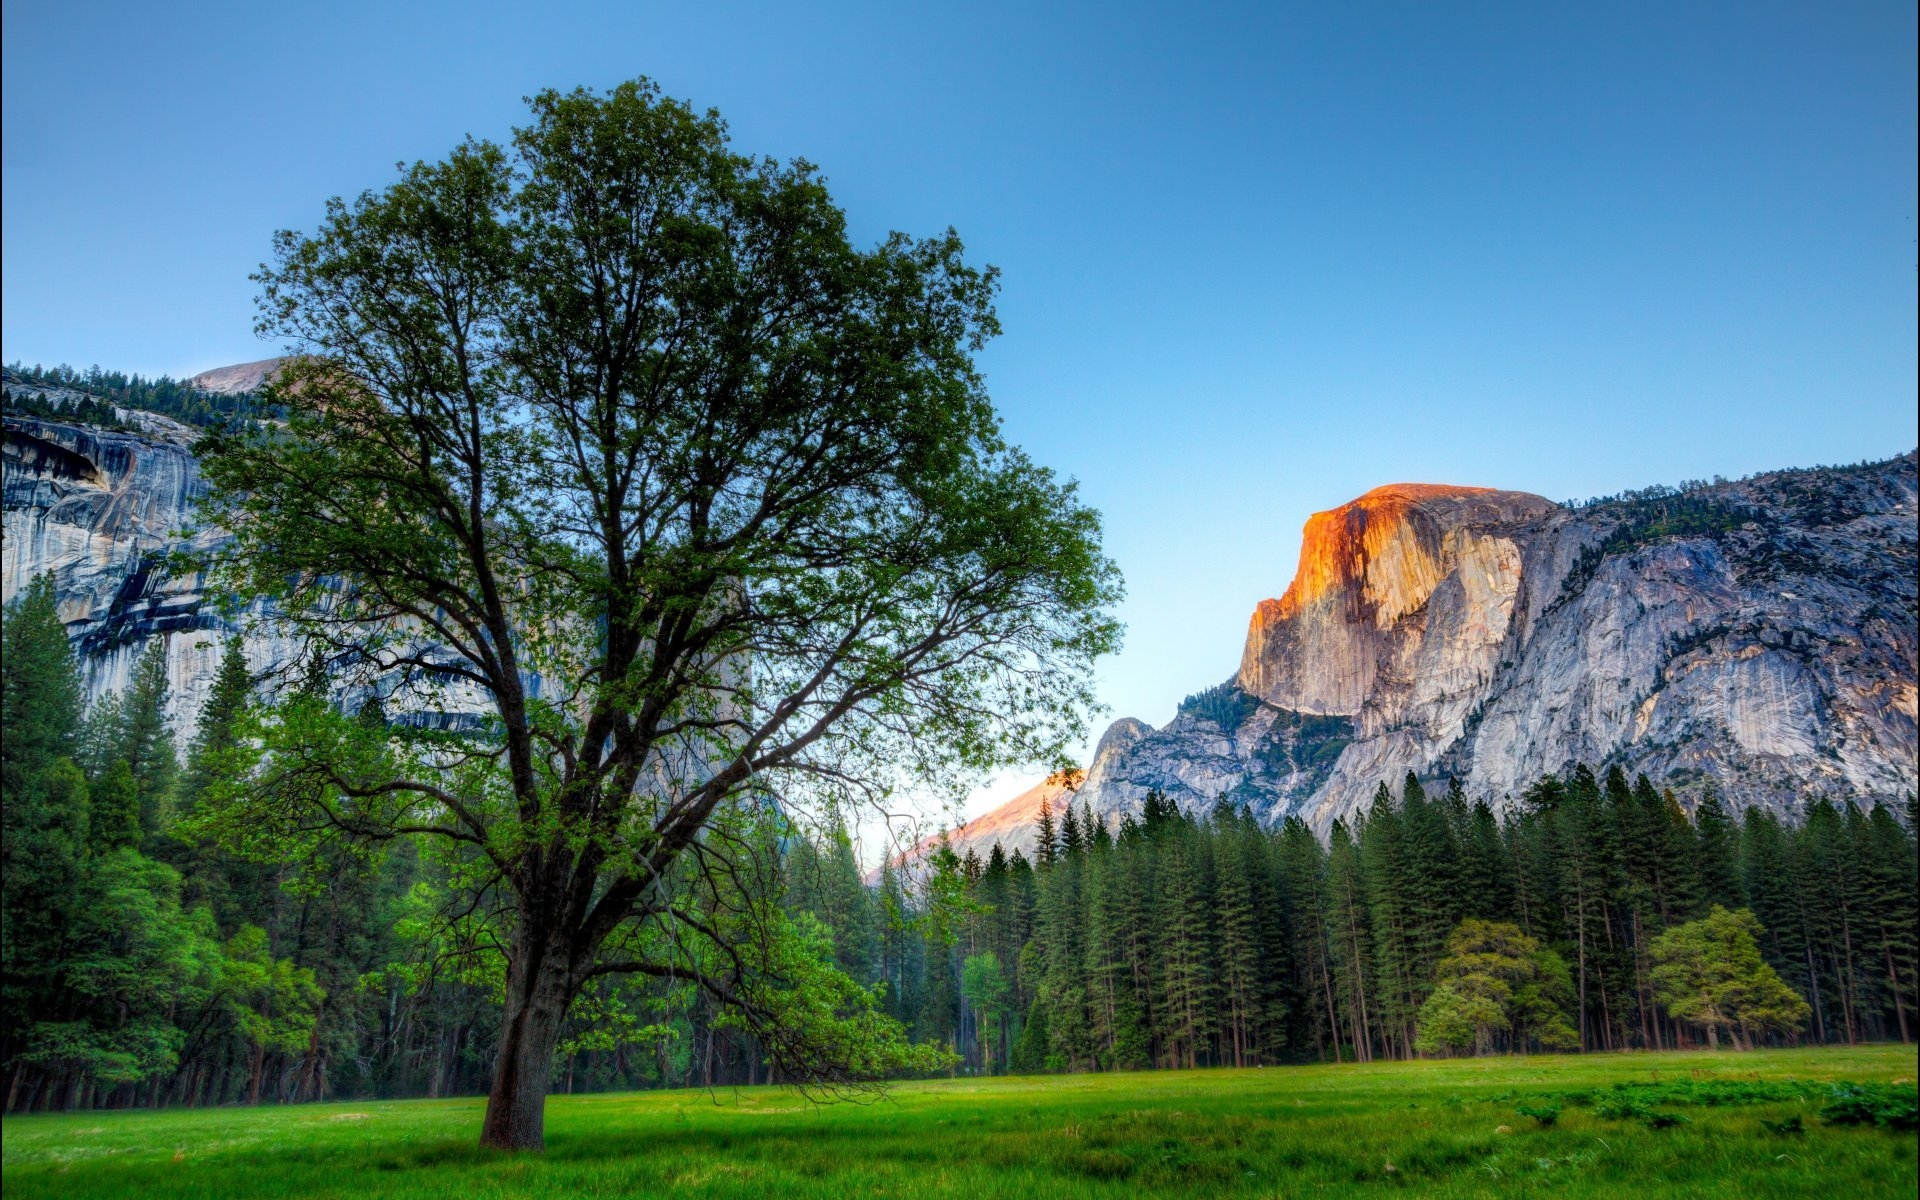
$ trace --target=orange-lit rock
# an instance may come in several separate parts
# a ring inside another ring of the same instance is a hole
[[[1421,664],[1454,676],[1478,673],[1505,635],[1519,578],[1519,553],[1507,534],[1554,511],[1542,496],[1486,488],[1397,483],[1375,489],[1341,507],[1313,515],[1306,524],[1299,565],[1291,585],[1280,599],[1260,602],[1252,618],[1237,681],[1251,694],[1286,709],[1317,714],[1360,715],[1383,666],[1399,658],[1414,666],[1429,639],[1443,647]],[[1458,582],[1459,599],[1448,607],[1443,628],[1422,619],[1436,590],[1450,580]]]
[[[1206,694],[1158,729],[1121,721],[1097,751],[1078,799],[1109,820],[1138,809],[1151,790],[1200,815],[1223,801],[1272,824],[1296,815],[1321,835],[1411,773],[1440,788],[1457,778],[1469,796],[1504,808],[1541,776],[1579,763],[1643,773],[1690,805],[1710,785],[1733,805],[1794,814],[1812,797],[1897,804],[1916,786],[1916,454],[1877,463],[1777,472],[1690,488],[1688,504],[1720,512],[1715,524],[1663,532],[1642,526],[1660,493],[1573,509],[1525,493],[1433,485],[1389,485],[1310,519],[1292,585],[1256,609],[1233,689]]]

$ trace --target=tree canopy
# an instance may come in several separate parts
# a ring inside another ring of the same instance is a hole
[[[741,870],[754,812],[884,796],[902,781],[951,789],[997,763],[1059,758],[1091,706],[1089,664],[1117,644],[1118,573],[1100,551],[1098,518],[1066,484],[1004,442],[973,355],[996,330],[993,271],[968,265],[955,234],[855,248],[817,170],[733,153],[723,124],[636,81],[604,94],[541,92],[509,146],[469,140],[440,162],[415,164],[387,189],[331,204],[316,234],[282,233],[261,281],[261,332],[288,341],[294,360],[269,391],[284,424],[216,433],[201,445],[212,493],[206,516],[234,532],[216,574],[237,596],[266,599],[325,665],[326,695],[294,689],[253,730],[260,757],[238,784],[200,801],[204,821],[263,853],[297,853],[323,839],[432,838],[462,863],[454,904],[491,917],[467,932],[472,951],[500,959],[505,1020],[483,1141],[537,1147],[552,1054],[567,1007],[594,978],[629,972],[691,979],[764,1035],[786,1080],[850,1083],[888,1067],[793,998],[806,979],[772,905],[704,917],[688,902],[690,879]],[[338,701],[344,692],[392,711],[478,710],[432,727],[357,720]]]
[[[1705,918],[1673,927],[1654,939],[1649,947],[1653,964],[1651,978],[1657,997],[1673,1017],[1703,1026],[1716,1049],[1722,1029],[1730,1032],[1738,1046],[1750,1045],[1755,1033],[1799,1031],[1812,1013],[1809,1004],[1789,988],[1762,958],[1757,939],[1763,931],[1757,919],[1746,908],[1731,911],[1717,904]]]

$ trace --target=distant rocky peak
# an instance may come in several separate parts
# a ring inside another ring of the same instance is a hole
[[[1293,581],[1280,599],[1261,601],[1252,616],[1238,681],[1247,692],[1282,708],[1309,713],[1351,715],[1358,712],[1372,689],[1383,646],[1401,620],[1421,611],[1442,582],[1466,569],[1471,583],[1517,570],[1510,541],[1501,536],[1549,516],[1558,506],[1534,494],[1480,487],[1401,483],[1381,486],[1342,506],[1313,515],[1305,525],[1300,561]]]
[[[192,376],[186,382],[198,390],[221,395],[238,395],[259,392],[288,360],[282,356],[268,359],[216,368]]]

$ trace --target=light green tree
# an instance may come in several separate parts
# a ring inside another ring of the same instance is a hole
[[[962,992],[976,1013],[983,1035],[980,1039],[986,1073],[990,1075],[994,1072],[995,1061],[994,1050],[1005,1038],[1005,1022],[1010,1009],[1011,989],[997,955],[991,951],[965,958],[962,971]]]
[[[1436,987],[1420,1008],[1415,1048],[1422,1053],[1469,1050],[1477,1055],[1491,1052],[1502,1034],[1516,1052],[1535,1042],[1547,1049],[1570,1049],[1579,1042],[1564,1009],[1572,998],[1564,961],[1512,924],[1475,919],[1462,921],[1448,938],[1446,956],[1436,965]]]
[[[247,1048],[248,1103],[259,1103],[269,1054],[300,1054],[308,1049],[318,1007],[326,995],[316,982],[314,972],[287,959],[274,959],[264,929],[244,924],[226,943],[220,964],[218,985],[232,1024]]]
[[[1651,974],[1656,997],[1673,1018],[1705,1027],[1711,1048],[1718,1049],[1721,1030],[1727,1031],[1738,1049],[1750,1048],[1755,1035],[1770,1032],[1795,1033],[1804,1026],[1811,1011],[1807,1003],[1782,981],[1774,969],[1763,961],[1757,942],[1764,929],[1749,909],[1728,910],[1716,904],[1706,918],[1674,927],[1653,940],[1649,948],[1654,965]]]

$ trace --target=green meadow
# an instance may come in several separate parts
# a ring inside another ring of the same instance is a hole
[[[949,1080],[898,1085],[881,1097],[819,1106],[779,1087],[560,1097],[548,1101],[548,1151],[535,1157],[483,1152],[473,1146],[483,1103],[476,1099],[12,1117],[4,1122],[4,1181],[8,1197],[447,1197],[729,1197],[1354,1196],[1399,1193],[1438,1196],[1878,1197],[1916,1194],[1913,1048],[1875,1046],[1725,1054],[1638,1054],[1484,1059],[1262,1069]]]

